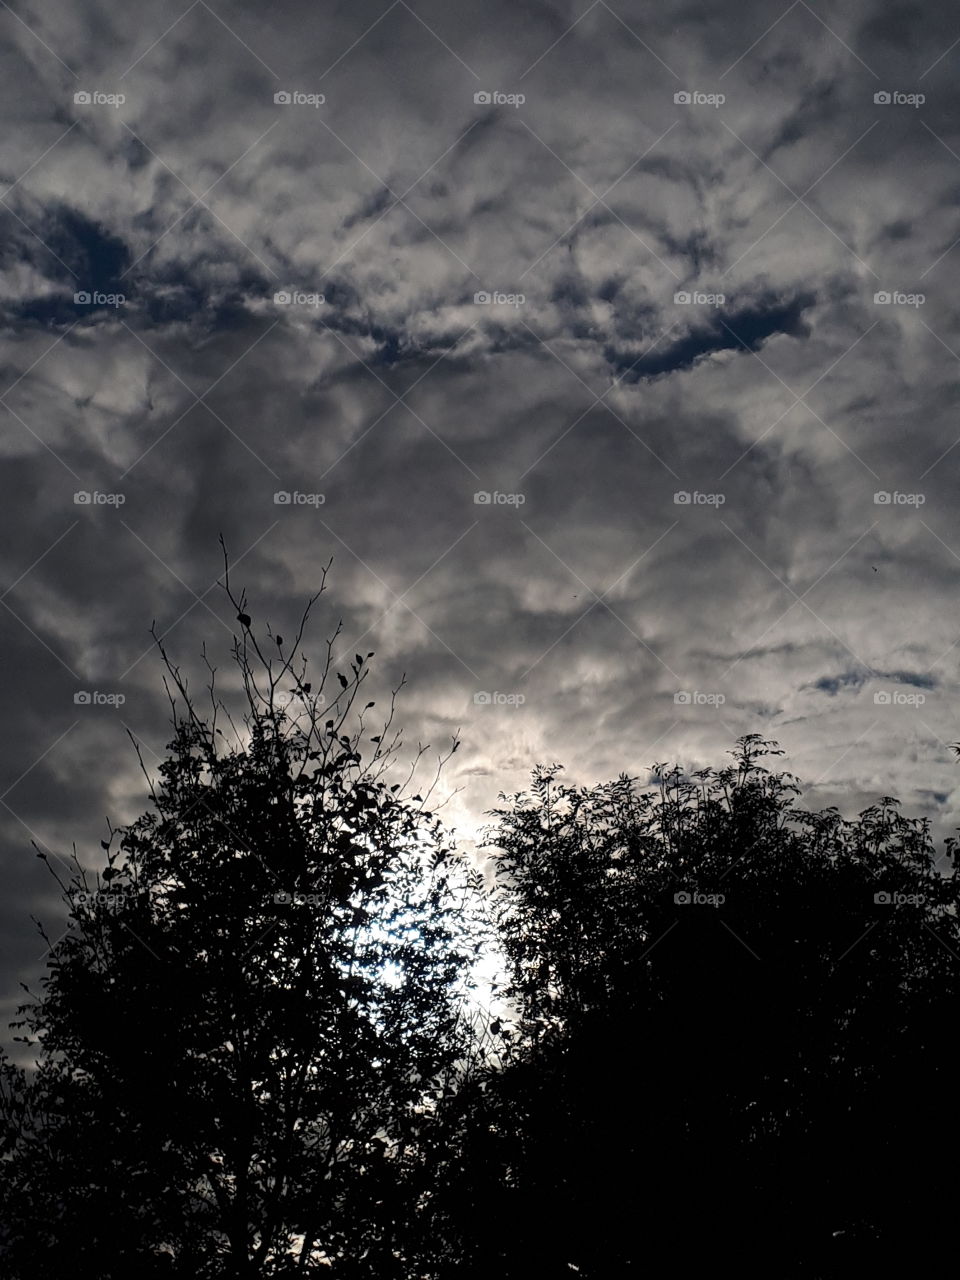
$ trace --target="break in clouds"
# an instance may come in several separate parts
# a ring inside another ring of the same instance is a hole
[[[162,757],[169,715],[149,626],[202,685],[201,648],[225,667],[236,618],[218,585],[221,533],[256,618],[289,630],[332,555],[334,567],[310,631],[316,657],[342,617],[337,653],[374,650],[379,697],[407,673],[399,714],[408,740],[443,750],[459,729],[464,743],[445,772],[446,816],[468,848],[499,790],[522,789],[535,762],[558,760],[585,783],[662,761],[716,765],[742,732],[778,738],[811,806],[856,810],[889,793],[945,835],[958,823],[955,589],[960,550],[956,495],[960,164],[956,21],[918,5],[727,5],[346,3],[327,5],[19,3],[3,9],[2,377],[4,734],[2,808],[7,1003],[40,960],[28,910],[54,919],[60,905],[30,847],[95,849],[105,819],[130,820],[145,800],[131,734],[152,766]]]

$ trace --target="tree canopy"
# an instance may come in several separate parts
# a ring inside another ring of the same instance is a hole
[[[50,861],[69,908],[68,930],[51,948],[45,975],[15,1024],[37,1061],[32,1071],[0,1058],[1,1272],[15,1280],[62,1276],[395,1278],[616,1276],[636,1272],[699,1277],[710,1266],[734,1267],[739,1276],[806,1280],[896,1269],[927,1272],[952,1235],[941,1197],[950,1186],[951,1112],[960,970],[955,841],[938,857],[927,820],[906,818],[889,796],[854,818],[802,807],[797,779],[770,767],[780,748],[755,734],[740,738],[729,766],[689,774],[675,765],[589,787],[564,784],[559,764],[536,769],[529,790],[502,798],[487,832],[488,882],[457,852],[427,794],[410,794],[422,748],[404,782],[392,782],[400,745],[392,705],[374,734],[362,699],[371,653],[336,668],[333,639],[313,683],[296,641],[262,630],[225,580],[240,629],[233,648],[243,715],[237,724],[210,670],[209,709],[203,713],[162,646],[174,734],[157,772],[144,771],[153,803],[135,823],[111,831],[96,875],[74,855],[68,878]],[[503,961],[499,1018],[479,1015],[470,990],[477,959],[494,946]]]
[[[39,1057],[32,1080],[5,1062],[5,1276],[94,1276],[283,1276],[313,1271],[342,1276],[409,1276],[418,1218],[429,1193],[420,1156],[440,1100],[477,1056],[465,1004],[476,954],[478,883],[454,857],[428,799],[389,779],[399,745],[390,716],[375,734],[359,701],[370,655],[356,655],[345,675],[332,666],[333,640],[315,686],[298,658],[300,638],[288,649],[280,636],[257,637],[243,599],[235,600],[241,630],[233,649],[246,711],[239,729],[210,677],[210,714],[202,716],[177,668],[167,661],[174,736],[152,786],[152,809],[104,842],[105,866],[93,882],[78,861],[61,885],[70,909],[68,932],[51,950],[41,990],[16,1023]]]
[[[953,1232],[939,1205],[950,1176],[946,1122],[951,1101],[960,969],[957,879],[947,874],[957,846],[938,859],[926,820],[907,819],[889,796],[850,822],[833,809],[812,813],[797,805],[797,779],[765,767],[777,745],[750,734],[739,741],[732,766],[687,776],[678,767],[655,766],[652,787],[625,776],[591,789],[564,786],[557,766],[537,769],[529,792],[504,798],[488,838],[498,852],[494,909],[518,1017],[509,1063],[483,1092],[467,1087],[459,1101],[471,1213],[465,1223],[472,1274],[606,1277],[634,1270],[694,1276],[718,1264],[752,1276],[849,1276],[860,1266],[928,1269]]]

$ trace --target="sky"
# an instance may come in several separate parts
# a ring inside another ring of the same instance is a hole
[[[6,730],[0,743],[0,1018],[44,963],[30,913],[62,932],[59,893],[30,844],[95,865],[107,821],[131,821],[147,802],[131,735],[151,768],[162,759],[170,717],[150,625],[200,689],[202,646],[223,671],[239,624],[220,587],[222,534],[255,624],[290,633],[332,556],[306,647],[318,660],[340,620],[339,656],[374,650],[372,685],[381,697],[406,674],[398,712],[407,740],[440,752],[463,739],[441,782],[445,817],[469,852],[498,793],[524,789],[535,763],[559,761],[578,784],[649,773],[655,762],[718,767],[741,733],[777,739],[810,807],[836,805],[848,816],[890,794],[944,837],[960,825],[956,719],[960,311],[960,19],[914,4],[526,3],[353,0],[349,3],[15,3],[0,8],[0,92],[3,120],[0,268],[0,627]]]

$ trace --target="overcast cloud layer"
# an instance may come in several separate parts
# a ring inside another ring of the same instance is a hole
[[[439,3],[56,3],[4,6],[0,82],[3,97],[0,424],[4,486],[0,628],[7,727],[0,766],[5,1014],[41,959],[27,912],[58,921],[57,897],[29,842],[93,859],[105,820],[132,819],[146,798],[127,728],[155,766],[168,736],[152,620],[175,658],[201,682],[201,644],[223,668],[237,622],[217,586],[222,532],[256,620],[289,632],[331,554],[334,569],[313,626],[313,652],[343,617],[342,654],[373,650],[383,690],[407,673],[401,716],[408,737],[444,749],[459,729],[464,743],[446,772],[447,815],[469,845],[498,791],[522,789],[536,761],[558,760],[585,783],[675,760],[693,769],[719,763],[739,733],[778,738],[811,803],[851,813],[889,793],[945,835],[960,822],[956,741],[957,633],[960,297],[960,22],[915,4],[841,4]],[[75,703],[77,691],[125,696],[123,707]]]

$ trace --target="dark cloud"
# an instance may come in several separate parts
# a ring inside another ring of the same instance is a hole
[[[804,293],[788,301],[766,298],[727,310],[719,303],[715,316],[691,329],[687,334],[654,353],[642,356],[637,360],[609,352],[607,357],[625,380],[634,381],[689,369],[698,360],[713,353],[730,350],[751,352],[761,350],[766,340],[777,334],[785,334],[792,337],[807,337],[810,331],[803,318],[806,311],[814,306],[814,294]]]
[[[803,687],[810,688],[827,693],[831,696],[836,696],[842,689],[853,688],[858,690],[863,687],[869,677],[867,673],[851,672],[836,676],[828,677],[823,677]]]
[[[938,688],[938,682],[934,676],[928,673],[916,673],[905,671],[861,671],[849,671],[836,676],[824,676],[813,682],[801,687],[815,689],[833,696],[846,689],[860,690],[872,679],[879,679],[896,684],[931,690]]]

